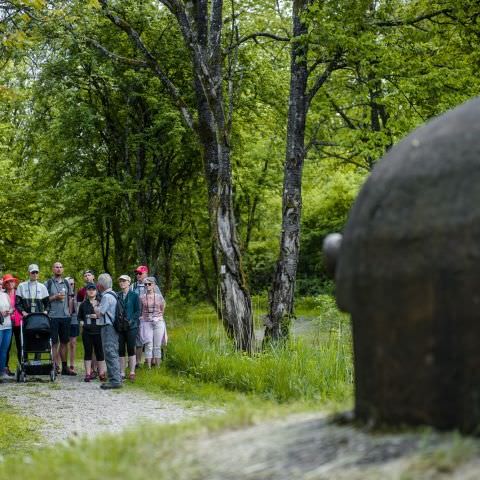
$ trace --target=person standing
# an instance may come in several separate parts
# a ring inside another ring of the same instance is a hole
[[[140,297],[141,304],[140,331],[141,340],[145,346],[145,358],[148,368],[153,364],[160,365],[161,359],[161,346],[166,343],[166,326],[163,316],[165,305],[165,301],[162,295],[157,293],[154,288],[157,280],[153,277],[147,277],[144,282],[147,289],[146,294]]]
[[[21,314],[23,319],[28,314],[42,312],[47,314],[49,306],[49,294],[47,288],[42,283],[38,282],[39,272],[39,268],[37,264],[30,264],[28,268],[29,276],[29,280],[21,283],[19,285],[16,292],[16,308]]]
[[[135,350],[138,330],[140,311],[140,302],[139,295],[130,289],[131,279],[128,275],[121,275],[118,279],[121,291],[117,293],[118,301],[122,302],[124,310],[128,319],[129,326],[129,330],[124,332],[119,332],[119,346],[120,366],[122,378],[125,378],[126,359],[125,354],[125,349],[128,355],[129,377],[131,381],[135,380],[136,355]]]
[[[97,287],[101,295],[101,301],[99,306],[94,309],[95,313],[100,320],[102,345],[107,368],[108,382],[101,385],[101,389],[116,389],[122,387],[119,360],[118,346],[119,344],[118,335],[113,326],[113,322],[115,317],[117,298],[116,294],[112,291],[112,277],[107,273],[103,273],[99,275]]]
[[[97,322],[97,316],[94,309],[100,305],[100,299],[95,283],[88,283],[85,288],[87,293],[86,299],[80,304],[78,312],[78,321],[83,323],[82,338],[84,348],[85,382],[89,382],[95,378],[92,368],[92,357],[94,350],[96,355],[99,372],[99,377],[101,381],[106,380],[106,371],[101,336],[101,328]]]
[[[145,284],[145,280],[149,274],[149,270],[148,266],[144,265],[139,265],[135,270],[135,275],[136,279],[130,288],[139,295],[139,297],[146,294],[147,290]],[[139,367],[142,363],[142,355],[144,350],[144,346],[140,334],[140,328],[137,333],[136,346],[136,363]],[[162,294],[157,284],[155,284],[154,292],[160,295]]]
[[[12,311],[11,317],[12,327],[12,336],[9,347],[7,352],[5,372],[10,376],[14,376],[14,374],[9,369],[10,351],[13,341],[14,336],[16,345],[18,364],[21,360],[20,349],[21,349],[20,336],[20,327],[22,320],[22,316],[19,311],[15,308],[16,296],[16,287],[18,283],[18,280],[10,274],[5,274],[2,279],[6,294],[10,297],[9,298]]]
[[[77,302],[80,303],[86,298],[86,285],[90,283],[95,283],[95,276],[93,270],[85,270],[83,274],[83,277],[85,284],[83,287],[78,290],[76,297]]]
[[[79,335],[78,308],[78,303],[76,298],[75,289],[75,282],[74,278],[70,277],[66,277],[65,279],[68,283],[70,290],[69,294],[71,306],[71,318],[69,334],[68,352],[69,366],[70,371],[75,372],[75,362],[77,343],[77,339]]]
[[[57,369],[61,362],[62,367],[61,372],[62,375],[76,375],[75,371],[67,367],[67,352],[70,339],[70,327],[71,321],[72,303],[70,295],[70,287],[67,281],[63,277],[63,272],[64,268],[61,262],[54,262],[52,269],[53,275],[45,284],[49,294],[49,299],[50,303],[49,312],[52,328],[52,338],[54,357]]]
[[[0,379],[5,380],[11,377],[5,372],[7,352],[9,348],[12,334],[11,314],[13,310],[10,303],[10,299],[8,294],[0,290]]]

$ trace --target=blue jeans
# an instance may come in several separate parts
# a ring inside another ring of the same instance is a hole
[[[10,328],[0,330],[0,375],[3,374],[4,370],[6,366],[6,359],[12,335],[12,329]]]

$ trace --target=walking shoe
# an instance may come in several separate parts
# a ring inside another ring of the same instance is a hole
[[[91,375],[87,374],[86,374],[84,378],[84,382],[90,382],[92,379]]]
[[[105,390],[110,389],[118,389],[122,388],[122,385],[120,384],[105,383],[101,385],[100,384],[100,388]]]
[[[5,373],[10,377],[14,377],[15,375],[15,373],[11,371],[10,370],[8,367],[5,369]]]
[[[77,373],[73,371],[68,368],[62,368],[62,375],[71,376],[76,376],[77,374]]]
[[[135,372],[134,374],[133,372],[129,374],[129,380],[133,382],[133,380],[134,382],[136,377]]]

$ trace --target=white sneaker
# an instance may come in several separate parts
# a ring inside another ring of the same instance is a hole
[[[11,377],[6,373],[3,373],[0,377],[0,379],[5,380],[10,380],[13,378]]]

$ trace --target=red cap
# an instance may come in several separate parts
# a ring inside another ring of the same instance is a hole
[[[135,269],[135,273],[148,273],[149,271],[148,267],[143,265],[140,266],[139,266]]]
[[[5,283],[12,280],[15,281],[15,284],[18,285],[18,279],[14,277],[10,274],[7,274],[2,277],[3,283]]]

